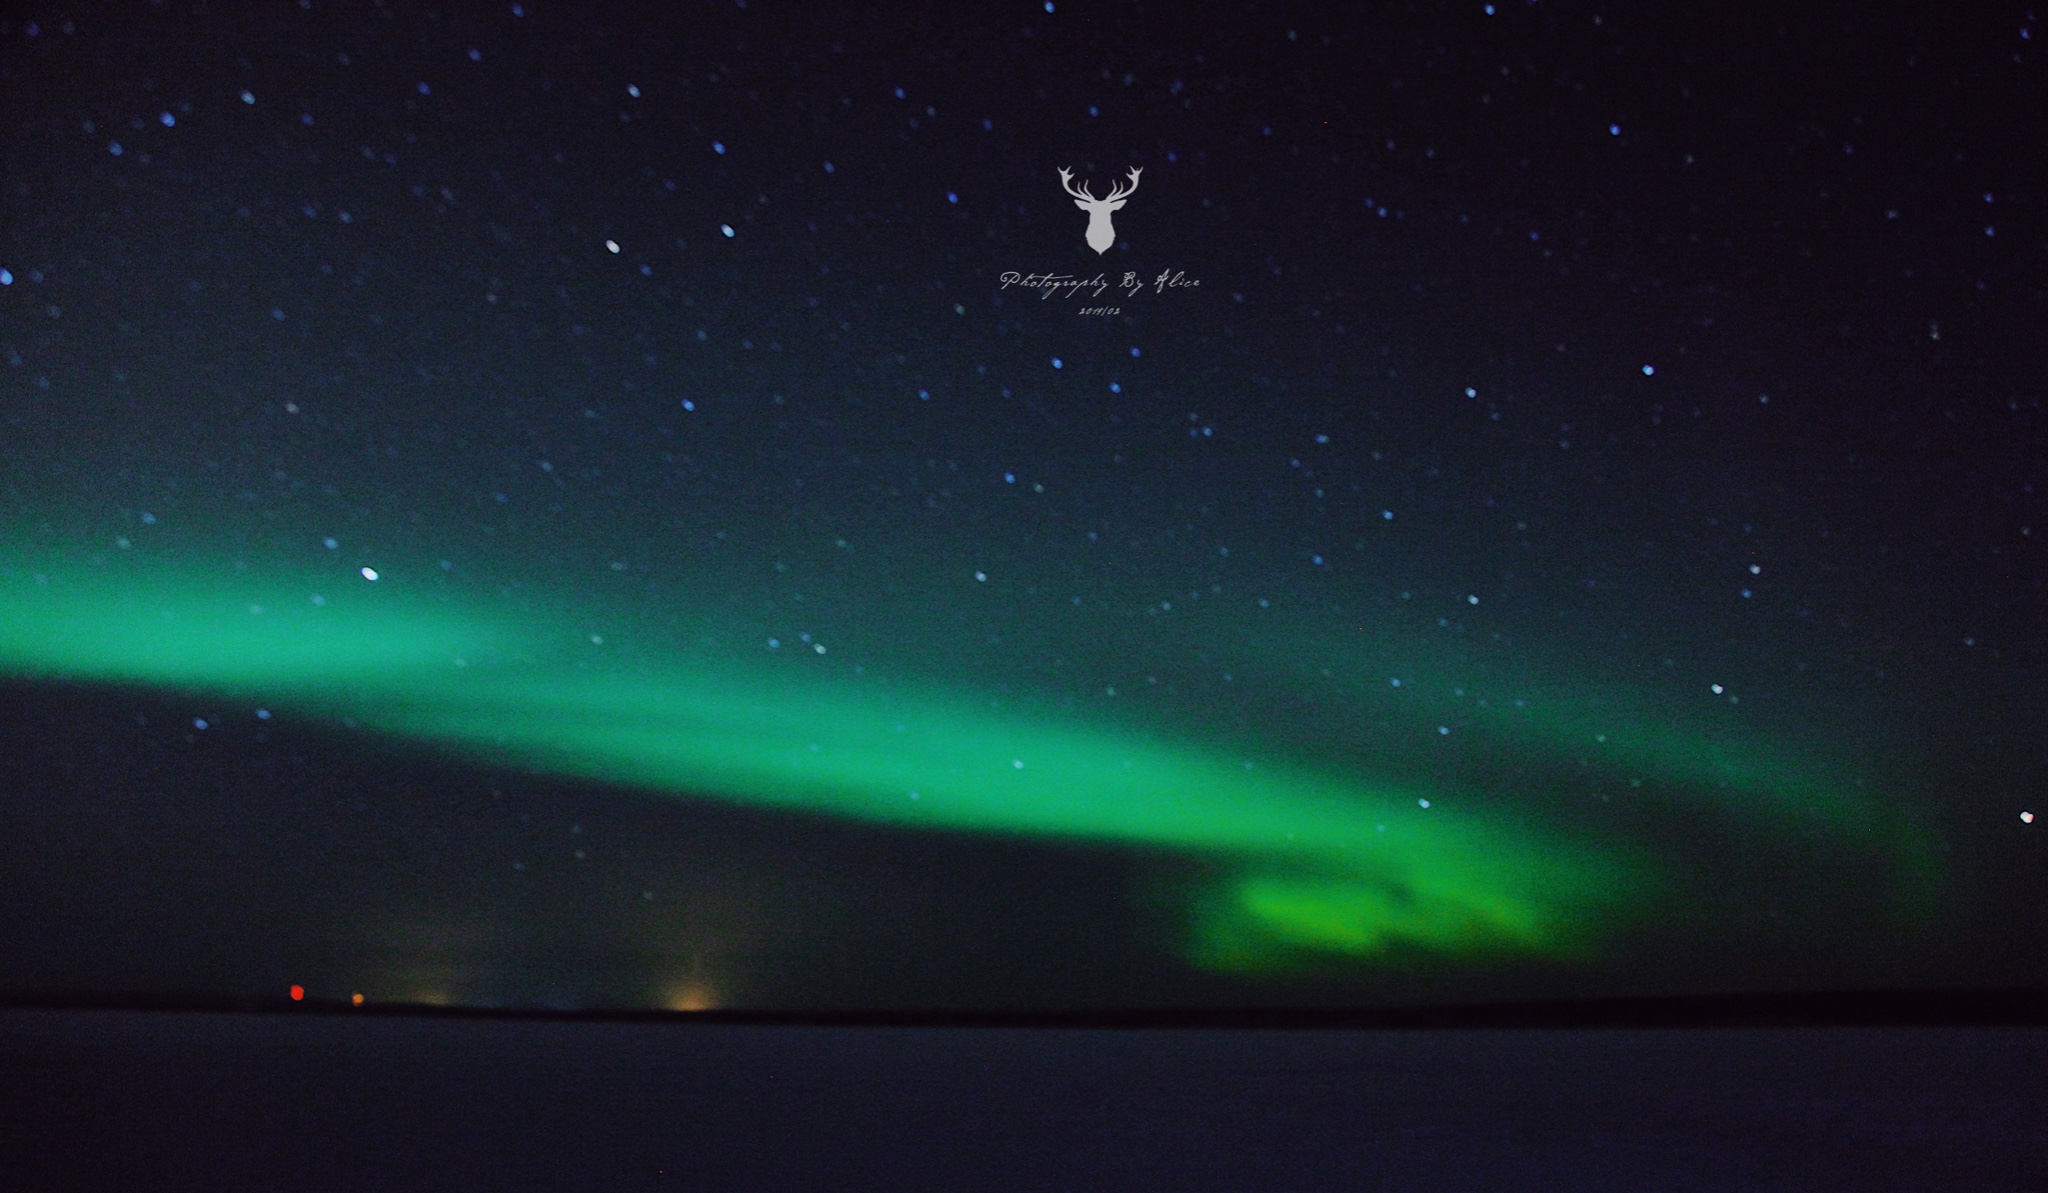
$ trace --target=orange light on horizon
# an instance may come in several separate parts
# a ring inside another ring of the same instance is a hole
[[[352,1004],[356,1006],[361,1006],[364,1002],[364,996],[361,992],[352,993],[351,1000]]]
[[[305,990],[303,986],[298,984],[293,984],[289,989],[290,998],[294,1001],[303,1001],[305,994]]]
[[[671,992],[665,1004],[666,1008],[672,1011],[685,1012],[702,1011],[716,1009],[718,1005],[714,991],[704,985],[689,984]]]

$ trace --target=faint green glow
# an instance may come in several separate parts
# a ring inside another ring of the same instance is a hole
[[[342,716],[399,738],[443,744],[475,757],[662,792],[921,829],[1064,838],[1205,858],[1216,877],[1186,908],[1190,959],[1221,970],[1257,971],[1313,956],[1371,957],[1402,948],[1465,956],[1505,953],[1572,956],[1655,903],[1660,887],[1653,868],[1622,841],[1563,831],[1522,813],[1445,808],[1441,793],[1321,761],[1262,753],[1211,734],[1152,732],[1039,710],[999,710],[972,684],[886,683],[800,669],[765,653],[761,663],[607,648],[562,609],[503,615],[487,601],[359,577],[290,580],[223,569],[61,565],[17,556],[0,573],[0,670],[17,675],[133,683],[219,693],[309,715]],[[1707,787],[1726,778],[1724,756],[1674,733],[1629,724],[1616,729],[1618,750]],[[1585,725],[1536,722],[1523,730],[1541,747],[1562,749]]]

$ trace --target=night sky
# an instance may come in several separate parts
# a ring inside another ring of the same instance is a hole
[[[879,6],[171,1],[37,10],[0,29],[0,987],[12,992],[265,994],[515,1006],[1009,1009],[1330,1004],[2048,982],[2048,741],[2042,331],[2048,291],[2042,28],[2024,4],[1967,5],[1906,19],[1848,6],[1640,13],[1585,3]],[[1132,184],[1100,254],[1060,172],[1097,197]]]

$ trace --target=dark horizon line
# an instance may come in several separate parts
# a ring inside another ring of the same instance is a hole
[[[353,1001],[344,999],[190,993],[152,995],[93,992],[0,993],[0,1010],[103,1011],[393,1017],[608,1023],[627,1022],[777,1027],[1364,1030],[1736,1028],[1810,1027],[2048,1026],[2048,987],[1831,990],[1503,1001],[1375,1007],[1140,1007],[1046,1010],[929,1008],[671,1010],[655,1008],[554,1008]]]

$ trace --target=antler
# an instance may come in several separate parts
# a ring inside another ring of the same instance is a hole
[[[1142,169],[1131,169],[1128,173],[1129,185],[1118,184],[1114,186],[1111,194],[1102,200],[1097,200],[1085,182],[1077,189],[1073,183],[1070,169],[1062,168],[1058,171],[1067,192],[1074,197],[1090,203],[1103,202],[1112,202],[1126,197],[1137,189]]]

